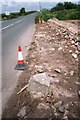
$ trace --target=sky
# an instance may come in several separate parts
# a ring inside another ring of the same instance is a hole
[[[25,7],[26,10],[38,10],[39,8],[39,1],[41,4],[42,8],[48,8],[49,9],[53,7],[59,2],[77,2],[78,4],[79,0],[0,0],[0,4],[2,9],[0,9],[0,14],[2,12],[3,13],[7,11],[11,12],[18,11],[21,9],[19,8]]]
[[[17,3],[24,2],[40,2],[38,1],[45,2],[56,2],[54,1],[58,2],[62,2],[67,1],[76,2],[80,0],[2,0],[0,1],[1,3],[12,2],[19,2]]]

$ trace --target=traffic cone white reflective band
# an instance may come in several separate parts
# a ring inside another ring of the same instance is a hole
[[[19,46],[18,49],[18,64],[24,64],[24,62],[22,52],[21,46]]]

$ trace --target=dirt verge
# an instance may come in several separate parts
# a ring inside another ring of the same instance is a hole
[[[80,95],[79,94],[79,88],[80,84],[79,77],[80,77],[79,73],[80,69],[79,65],[80,56],[80,52],[78,49],[78,33],[73,29],[76,28],[77,30],[77,26],[66,22],[60,21],[49,20],[47,23],[41,24],[37,24],[34,36],[34,38],[29,48],[29,50],[28,54],[26,58],[26,62],[28,62],[28,69],[24,71],[23,72],[19,78],[18,84],[13,94],[10,98],[5,109],[3,111],[3,118],[20,118],[20,116],[18,116],[19,111],[22,107],[26,106],[27,109],[26,114],[23,118],[23,119],[32,118],[46,118],[50,119],[55,118],[67,119],[71,118],[75,119],[80,118],[79,114],[78,113],[80,112],[80,108],[79,103],[80,105],[79,99]],[[29,83],[29,79],[33,76],[37,74],[45,73],[45,71],[48,75],[48,76],[52,78],[52,80],[50,84],[50,90],[48,95],[43,97],[42,96],[38,98],[34,98],[26,89],[18,95],[17,94],[18,91],[27,84]],[[58,107],[55,107],[57,103]]]

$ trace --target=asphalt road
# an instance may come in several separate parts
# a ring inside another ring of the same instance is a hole
[[[21,71],[14,70],[14,68],[17,63],[17,53],[18,55],[17,50],[19,45],[21,45],[23,51],[23,55],[24,59],[27,53],[27,48],[28,47],[31,41],[33,33],[34,33],[35,24],[34,20],[35,18],[35,14],[31,14],[29,15],[17,18],[12,20],[4,21],[2,23],[2,29],[1,27],[0,31],[2,31],[2,108],[4,108],[5,107],[8,100],[10,96],[13,92],[15,87],[16,87],[18,80],[19,76],[21,73]],[[26,48],[25,46],[26,46],[27,46]]]

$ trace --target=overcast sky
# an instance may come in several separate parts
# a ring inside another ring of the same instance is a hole
[[[12,2],[19,2],[17,3],[26,2],[40,2],[38,1],[45,2],[62,2],[67,1],[74,2],[78,2],[80,0],[0,0],[1,3],[6,4]]]

